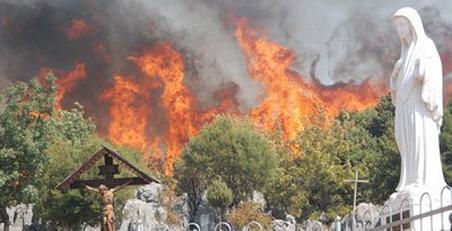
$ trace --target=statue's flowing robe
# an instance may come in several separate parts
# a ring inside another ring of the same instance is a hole
[[[398,73],[392,76],[390,82],[390,89],[393,102],[396,108],[395,117],[395,136],[402,161],[400,180],[396,191],[401,191],[409,187],[415,187],[420,185],[430,187],[441,187],[446,186],[441,165],[439,145],[439,136],[443,113],[442,88],[442,67],[440,58],[435,45],[431,39],[426,36],[421,20],[416,11],[404,8],[395,13],[395,17],[404,17],[409,21],[412,35],[412,42],[408,45],[402,44],[401,56],[396,65],[400,67]]]

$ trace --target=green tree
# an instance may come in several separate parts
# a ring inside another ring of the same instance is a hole
[[[83,109],[82,105],[76,104],[74,108],[69,111],[59,110],[59,116],[48,120],[49,127],[52,128],[49,134],[51,138],[47,148],[44,151],[48,161],[45,165],[46,170],[39,180],[42,186],[39,197],[35,202],[34,213],[40,218],[48,224],[48,229],[53,229],[56,225],[61,228],[69,227],[79,231],[81,223],[94,224],[98,221],[101,207],[99,201],[95,196],[83,191],[76,191],[72,190],[64,194],[62,194],[53,188],[81,164],[90,152],[94,152],[100,146],[99,142],[92,142],[95,126],[90,120],[84,118]]]
[[[48,84],[43,87],[35,79],[28,83],[18,82],[7,87],[0,95],[0,222],[4,223],[5,229],[9,229],[9,218],[6,212],[6,208],[21,203],[34,203],[35,215],[40,218],[48,225],[47,229],[56,230],[66,229],[81,230],[81,224],[97,224],[101,216],[101,205],[99,196],[82,190],[72,190],[63,194],[53,188],[73,171],[102,145],[108,143],[95,137],[95,127],[92,121],[85,118],[82,106],[76,103],[75,107],[70,110],[61,110],[54,114],[55,90],[54,77],[50,75]],[[138,152],[125,148],[119,147],[120,151],[127,159],[141,167],[141,156]],[[120,209],[125,200],[130,195],[130,191],[123,191],[115,200],[116,208]],[[92,178],[97,176],[96,168],[86,173],[86,177]],[[126,171],[122,173],[123,177],[127,175]]]
[[[43,174],[46,161],[46,156],[43,154],[48,145],[50,136],[48,135],[51,130],[48,122],[50,118],[54,116],[54,103],[55,87],[53,80],[49,80],[50,87],[46,88],[42,87],[37,80],[33,80],[29,83],[18,82],[9,86],[1,93],[0,100],[0,212],[0,220],[4,225],[6,231],[9,230],[10,223],[6,208],[17,204],[30,202],[37,194],[37,190],[40,186],[38,182],[39,177]]]
[[[91,140],[95,134],[95,125],[90,118],[85,118],[84,110],[83,106],[76,102],[73,108],[68,110],[60,110],[57,117],[50,118],[48,122],[51,129],[49,134],[52,138],[52,142],[58,137],[68,141],[73,145],[79,144],[83,145]]]
[[[353,201],[352,194],[352,185],[344,182],[345,179],[353,178],[355,170],[358,170],[361,176],[368,176],[370,156],[375,155],[375,151],[371,149],[375,142],[362,124],[369,123],[372,114],[371,110],[361,114],[342,112],[339,117],[328,125],[322,116],[313,117],[296,139],[296,151],[284,147],[284,152],[280,153],[280,158],[278,170],[278,180],[266,190],[265,194],[270,208],[275,216],[279,217],[283,216],[282,212],[291,214],[302,220],[309,218],[319,219],[320,214],[325,213],[331,220],[337,215],[343,215],[349,212]],[[367,194],[361,193],[358,198],[367,198]]]
[[[196,168],[190,167],[196,165],[202,166],[207,164],[203,163],[197,162],[197,158],[193,158],[186,156],[177,160],[174,165],[174,177],[177,181],[177,185],[175,190],[178,196],[184,193],[188,194],[187,195],[188,203],[190,210],[190,216],[189,220],[194,221],[196,215],[197,215],[199,207],[202,201],[203,194],[207,187],[207,181],[205,172],[200,171]]]
[[[220,211],[220,215],[221,217],[224,213],[226,208],[230,205],[231,205],[233,198],[233,194],[224,181],[220,178],[211,181],[210,185],[207,188],[207,199],[209,203],[213,206],[218,208]]]
[[[190,139],[187,146],[182,153],[180,163],[175,165],[175,177],[179,181],[178,186],[180,191],[187,192],[189,198],[196,195],[196,198],[191,198],[192,201],[199,201],[200,195],[204,192],[211,181],[220,177],[233,192],[233,198],[232,205],[237,205],[239,202],[249,198],[254,190],[261,190],[274,180],[277,164],[277,155],[274,143],[265,135],[257,130],[248,120],[225,116],[222,116],[217,118],[210,124],[203,128],[198,135]],[[192,209],[192,213],[196,211]]]
[[[349,178],[351,174],[349,170],[349,160],[340,157],[344,156],[348,156],[344,153],[351,152],[352,144],[342,139],[343,133],[343,129],[336,129],[340,126],[325,127],[322,123],[314,123],[307,126],[303,132],[301,132],[297,141],[300,148],[297,159],[293,162],[297,165],[292,170],[293,174],[302,181],[301,188],[306,199],[299,205],[300,213],[299,217],[303,219],[310,218],[318,219],[321,213],[326,212],[332,218],[332,214],[343,213],[347,210],[347,198],[350,202],[350,185],[344,185],[344,179]],[[296,209],[292,207],[292,210]]]
[[[446,107],[444,111],[443,124],[441,129],[440,140],[440,145],[441,153],[443,164],[443,169],[447,184],[452,186],[452,103],[449,103],[447,107]]]
[[[275,181],[265,189],[264,194],[267,204],[268,209],[272,210],[272,215],[279,219],[285,219],[286,212],[297,217],[301,216],[300,206],[306,202],[306,194],[303,188],[304,182],[299,173],[297,165],[293,154],[289,151],[281,153],[277,170],[277,180]]]
[[[368,191],[368,193],[374,202],[382,203],[389,198],[390,194],[394,192],[398,183],[400,174],[400,156],[397,147],[394,134],[394,123],[395,109],[392,103],[390,96],[382,97],[380,102],[374,109],[375,112],[372,117],[370,123],[366,125],[367,130],[375,142],[371,149],[376,151],[374,155],[370,157],[370,161],[368,162],[369,170],[369,176],[370,184],[364,186],[364,189]]]

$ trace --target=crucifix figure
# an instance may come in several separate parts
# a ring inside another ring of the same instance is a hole
[[[102,184],[97,188],[91,187],[85,184],[85,188],[91,191],[95,192],[100,193],[103,199],[103,230],[106,231],[115,231],[115,217],[113,204],[114,202],[114,193],[122,189],[127,186],[130,182],[126,182],[125,184],[109,189],[108,187],[103,184]]]
[[[159,181],[140,170],[129,162],[118,153],[106,147],[102,147],[80,166],[79,169],[74,172],[56,187],[60,191],[64,192],[70,189],[87,189],[101,194],[103,201],[103,220],[102,231],[115,231],[114,197],[114,193],[122,189],[127,186],[134,185],[140,185],[149,184],[153,182],[159,183]],[[103,179],[91,179],[85,180],[79,179],[81,175],[89,169],[95,166],[96,162],[100,161],[103,157],[104,161],[104,165],[98,167],[99,169],[99,175],[104,176]],[[131,177],[115,178],[114,176],[120,173],[119,170],[119,164],[137,177]],[[114,160],[117,164],[114,164]]]

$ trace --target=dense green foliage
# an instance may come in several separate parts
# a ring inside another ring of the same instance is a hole
[[[224,116],[216,118],[210,125],[203,128],[197,136],[192,138],[183,152],[179,161],[175,165],[175,178],[179,181],[178,186],[179,190],[188,194],[192,216],[196,213],[200,200],[202,194],[211,182],[215,179],[221,178],[233,194],[232,205],[237,205],[239,202],[249,198],[252,194],[254,190],[261,190],[274,180],[277,164],[277,154],[273,142],[266,136],[255,129],[251,123],[247,120]]]
[[[370,180],[370,184],[359,184],[358,201],[371,201],[375,203],[380,203],[387,199],[394,190],[398,181],[400,163],[393,134],[393,124],[394,110],[389,97],[383,97],[381,102],[376,108],[357,113],[342,112],[331,126],[327,126],[321,117],[313,118],[311,123],[300,133],[296,143],[300,150],[287,157],[281,158],[279,170],[280,174],[279,181],[267,190],[266,196],[269,202],[269,208],[280,210],[293,214],[301,220],[308,218],[318,219],[321,214],[325,213],[330,220],[338,215],[344,215],[350,211],[353,200],[353,184],[344,180],[354,179],[356,170],[361,178],[366,178]]]
[[[212,206],[222,209],[227,207],[232,203],[233,195],[232,191],[228,188],[227,184],[220,178],[216,179],[214,179],[207,188],[207,199]]]
[[[83,221],[89,224],[93,224],[97,222],[101,210],[101,206],[96,197],[91,193],[84,191],[76,191],[72,190],[67,193],[63,194],[53,188],[73,171],[87,158],[89,153],[95,151],[96,147],[90,140],[92,132],[94,131],[94,125],[89,121],[84,119],[81,106],[69,111],[61,111],[58,119],[52,119],[49,121],[53,124],[52,137],[50,143],[44,153],[48,156],[48,161],[45,166],[46,170],[40,179],[43,184],[39,197],[36,201],[35,210],[36,215],[48,223],[51,229],[58,226],[62,228],[71,227],[77,230]]]
[[[325,126],[325,122],[322,117],[314,118],[299,135],[295,143],[297,149],[280,157],[279,174],[278,181],[266,190],[265,194],[269,204],[269,208],[276,211],[281,210],[296,216],[300,219],[313,218],[318,219],[321,213],[325,213],[330,217],[344,214],[349,211],[352,200],[351,194],[352,188],[351,184],[344,182],[345,179],[353,178],[353,171],[358,170],[363,176],[366,171],[366,148],[369,144],[369,138],[364,129],[356,126],[350,118],[350,114],[345,113],[330,126]]]
[[[362,112],[342,112],[335,121],[326,122],[322,116],[311,118],[310,122],[292,143],[283,143],[277,133],[272,139],[272,153],[277,153],[278,165],[275,172],[277,180],[273,181],[269,177],[267,187],[259,188],[253,185],[249,190],[259,190],[264,192],[268,209],[272,210],[273,215],[281,219],[286,212],[294,215],[300,220],[311,218],[318,219],[321,214],[326,214],[329,219],[351,212],[353,201],[353,183],[344,181],[355,178],[355,170],[359,173],[360,179],[364,178],[370,181],[366,184],[358,184],[358,203],[368,201],[382,204],[396,188],[400,172],[400,160],[394,136],[394,109],[390,97],[386,95],[377,106]],[[251,162],[238,158],[240,155],[227,155],[236,151],[244,142],[237,134],[226,132],[234,121],[224,116],[201,131],[200,135],[191,140],[176,168],[176,175],[180,191],[186,192],[199,203],[202,194],[215,177],[222,177],[233,192],[235,205],[240,201],[244,201],[248,198],[241,196],[240,185],[233,184],[238,181],[242,185],[251,185],[239,177],[245,175],[250,180],[255,176],[247,174],[241,169],[250,169],[247,164],[257,166],[252,172],[258,169],[260,157]],[[449,105],[445,113],[441,137],[441,148],[444,168],[447,182],[452,182],[452,106]]]
[[[449,103],[447,107],[444,111],[443,126],[442,124],[440,139],[440,144],[441,152],[443,163],[443,170],[445,174],[446,181],[448,185],[452,185],[452,103]]]
[[[371,110],[374,112],[368,123],[363,123],[359,125],[365,127],[375,142],[371,149],[375,150],[374,155],[369,155],[369,173],[368,173],[370,184],[366,185],[363,185],[363,191],[367,193],[368,197],[362,199],[376,203],[382,203],[389,198],[390,194],[394,192],[398,184],[400,173],[400,156],[397,147],[394,135],[394,118],[395,112],[390,98],[390,96],[383,97],[377,108]]]
[[[55,85],[50,79],[47,87],[43,87],[36,81],[25,83],[19,82],[8,87],[1,95],[3,97],[0,109],[0,215],[2,221],[8,223],[8,218],[4,208],[21,203],[34,203],[34,215],[46,224],[48,230],[60,230],[64,229],[81,230],[83,225],[93,225],[99,223],[101,216],[101,202],[99,195],[83,190],[71,190],[65,194],[55,190],[55,186],[73,171],[77,169],[89,156],[106,143],[95,136],[95,126],[91,120],[85,118],[82,106],[76,103],[73,109],[54,112]],[[129,149],[121,148],[121,153],[134,164],[140,165],[141,155]],[[115,199],[116,208],[120,209],[126,198],[130,197],[130,191],[126,191],[119,194]],[[96,168],[81,176],[87,178],[97,178]],[[128,175],[125,171],[122,175]]]
[[[300,150],[293,153],[280,155],[278,181],[267,190],[266,195],[270,209],[287,212],[296,216],[301,220],[309,217],[318,219],[321,213],[325,213],[331,219],[338,215],[342,215],[350,211],[352,203],[353,186],[350,182],[345,184],[344,179],[354,179],[354,171],[358,170],[361,178],[369,179],[369,184],[360,184],[358,190],[358,203],[365,201],[382,204],[394,191],[399,180],[400,168],[400,158],[394,136],[394,109],[390,97],[382,97],[379,104],[374,108],[358,113],[343,112],[335,121],[332,126],[325,126],[322,117],[314,118],[311,124],[307,125],[304,131],[300,133],[296,143]],[[450,184],[452,179],[452,107],[450,103],[445,112],[441,135],[440,136],[442,157],[446,180]]]
[[[36,196],[40,186],[38,179],[43,174],[45,165],[47,158],[43,153],[50,141],[51,126],[49,120],[54,114],[54,100],[55,87],[43,88],[35,79],[28,84],[20,82],[8,87],[2,92],[0,100],[0,192],[0,221],[6,225],[5,229],[8,230],[9,222],[8,215],[6,212],[6,208],[17,204],[30,202]]]

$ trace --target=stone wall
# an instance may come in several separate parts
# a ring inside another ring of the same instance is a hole
[[[10,218],[11,225],[9,230],[12,231],[19,231],[26,230],[32,223],[33,212],[32,211],[33,206],[32,205],[28,205],[20,204],[20,205],[10,208],[7,209],[7,212]],[[5,225],[1,224],[0,225],[0,231],[3,231]]]

